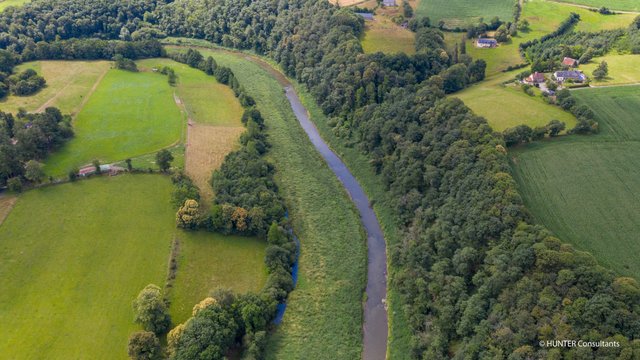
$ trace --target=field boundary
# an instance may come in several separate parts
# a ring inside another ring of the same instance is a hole
[[[598,9],[597,7],[590,6],[571,2],[567,2],[554,0],[546,0],[546,1],[555,3],[568,6],[581,8],[589,10]],[[617,13],[626,14],[639,14],[640,16],[640,12],[625,10],[620,10],[613,8],[608,8],[611,10]]]

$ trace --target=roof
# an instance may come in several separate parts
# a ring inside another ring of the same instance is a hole
[[[356,12],[356,14],[362,17],[366,20],[374,20],[373,14],[371,13]]]
[[[545,80],[544,74],[537,72],[535,72],[528,77],[527,80],[531,82],[544,82]]]
[[[497,41],[495,39],[487,38],[479,38],[477,42],[483,44],[497,44]]]
[[[584,78],[584,74],[582,72],[574,70],[571,70],[567,71],[558,71],[554,73],[554,75],[557,79],[559,77],[566,78],[578,79],[582,79]]]
[[[394,0],[383,0],[383,5],[386,6],[396,6],[396,1]]]
[[[562,62],[563,65],[573,66],[577,64],[578,62],[577,60],[569,57],[564,57],[564,58]]]

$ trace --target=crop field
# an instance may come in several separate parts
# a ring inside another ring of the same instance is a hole
[[[373,21],[365,21],[365,32],[361,42],[364,52],[369,53],[381,52],[386,53],[402,53],[411,54],[415,53],[415,34],[409,30],[397,25],[390,18],[400,13],[399,7],[390,9],[378,9]]]
[[[142,288],[149,283],[163,284],[166,273],[169,246],[174,233],[174,213],[168,204],[171,185],[168,178],[151,175],[107,177],[33,190],[21,195],[14,208],[0,228],[0,329],[3,334],[0,351],[5,358],[84,358],[88,356],[97,359],[126,358],[126,344],[129,333],[138,328],[133,322],[131,302]]]
[[[516,70],[473,85],[459,92],[451,95],[460,99],[478,115],[485,117],[492,128],[497,131],[523,124],[533,127],[545,125],[554,119],[559,120],[566,123],[568,130],[576,125],[576,118],[570,113],[565,111],[559,107],[545,103],[537,90],[536,96],[530,96],[518,87],[514,85],[501,85],[503,81],[513,78],[518,71]]]
[[[272,147],[269,154],[277,169],[276,180],[286,201],[293,223],[293,227],[301,242],[300,272],[297,287],[289,296],[288,307],[282,323],[271,338],[267,352],[272,359],[296,359],[303,358],[326,359],[352,359],[361,357],[362,345],[362,296],[365,284],[366,266],[366,252],[365,239],[360,227],[359,218],[352,204],[338,181],[315,150],[298,124],[280,85],[268,72],[242,55],[200,50],[205,54],[212,54],[219,64],[230,67],[234,71],[240,82],[255,99],[259,108],[266,120],[267,131]]]
[[[633,84],[640,83],[640,67],[637,65],[640,64],[640,55],[625,55],[612,54],[602,57],[594,58],[587,64],[581,65],[581,69],[588,75],[591,77],[591,84],[597,86],[603,86],[629,84]],[[603,60],[607,62],[609,71],[609,75],[604,80],[597,80],[591,76],[592,73]]]
[[[603,6],[613,10],[631,11],[640,12],[640,3],[636,0],[554,0],[556,1],[571,4],[583,5],[598,8],[603,7]]]
[[[501,20],[508,21],[512,20],[514,1],[508,0],[486,0],[480,1],[458,0],[419,0],[415,15],[429,17],[433,24],[438,24],[439,21],[443,20],[448,28],[463,27],[471,23],[475,23],[481,18],[488,22],[493,17],[498,16]]]
[[[573,136],[549,142],[538,143],[513,151],[510,155],[515,178],[526,204],[536,219],[564,240],[572,243],[579,249],[591,252],[604,265],[623,275],[640,278],[640,265],[636,258],[640,245],[637,235],[640,230],[640,142],[640,125],[637,120],[637,115],[640,111],[640,86],[629,86],[595,89],[586,89],[573,92],[578,101],[588,105],[595,113],[601,129],[601,134],[585,137]]]
[[[0,110],[15,113],[22,107],[29,112],[39,112],[50,106],[58,107],[65,114],[77,114],[110,67],[110,62],[104,61],[38,61],[23,64],[17,67],[16,72],[31,68],[46,79],[47,83],[45,88],[33,95],[24,97],[16,96],[8,96],[0,101]]]
[[[184,126],[181,113],[173,98],[173,89],[168,85],[166,77],[159,74],[146,72],[131,72],[113,69],[108,72],[86,104],[78,114],[74,122],[75,137],[46,161],[45,170],[47,174],[54,176],[65,175],[70,169],[89,163],[94,159],[99,159],[103,164],[145,154],[171,145],[179,141],[181,132]]]
[[[193,306],[209,295],[210,291],[220,288],[231,289],[237,293],[259,292],[265,284],[267,275],[264,260],[266,248],[266,242],[255,238],[232,236],[226,236],[214,233],[202,232],[180,232],[178,236],[180,243],[177,277],[172,291],[170,313],[174,324],[182,323],[191,316]]]

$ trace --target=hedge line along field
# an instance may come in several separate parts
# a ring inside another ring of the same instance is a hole
[[[57,107],[65,114],[77,114],[110,67],[110,62],[106,61],[37,61],[23,64],[17,67],[16,72],[20,72],[29,68],[34,70],[46,79],[47,83],[46,87],[31,96],[8,96],[0,101],[0,107],[1,111],[16,113],[20,107],[30,112],[39,112],[50,106]]]
[[[601,134],[586,137],[572,136],[548,142],[537,143],[511,152],[510,156],[514,174],[525,203],[536,219],[545,225],[562,239],[574,244],[577,248],[594,254],[602,264],[623,275],[640,278],[640,265],[636,256],[640,251],[640,243],[637,236],[640,231],[640,169],[640,125],[637,121],[637,115],[640,111],[640,86],[577,90],[573,93],[580,103],[587,104],[595,113],[601,129]]]
[[[138,328],[133,322],[131,302],[142,288],[150,282],[163,286],[166,273],[168,255],[174,231],[174,212],[168,204],[171,185],[169,178],[154,175],[105,177],[33,190],[21,195],[16,205],[0,228],[0,329],[3,336],[0,349],[2,357],[10,359],[62,358],[126,359],[126,346],[129,333]]]
[[[238,293],[259,292],[266,282],[267,274],[264,262],[266,247],[266,242],[253,237],[227,236],[215,233],[201,232],[180,232],[177,236],[179,240],[178,270],[171,296],[170,313],[174,324],[182,323],[192,316],[192,307],[210,294],[211,291],[218,288],[231,289]]]
[[[556,1],[568,4],[573,4],[589,6],[594,8],[607,7],[612,10],[631,11],[640,12],[640,3],[636,0],[554,0]]]
[[[199,49],[205,56],[212,55],[220,65],[231,67],[240,82],[255,100],[266,121],[267,131],[272,147],[269,153],[270,160],[277,166],[276,181],[285,200],[293,223],[293,227],[301,242],[299,277],[296,289],[290,294],[283,322],[270,338],[267,354],[270,359],[353,359],[361,357],[362,345],[362,323],[363,317],[362,298],[366,281],[366,241],[360,225],[359,217],[342,186],[313,147],[295,118],[281,86],[271,74],[252,61],[246,59],[245,55]]]
[[[266,270],[264,263],[265,243],[254,238],[243,238],[207,233],[189,233],[175,230],[175,213],[169,203],[172,185],[168,177],[148,174],[97,178],[32,190],[20,196],[16,205],[0,228],[0,330],[3,335],[0,350],[3,358],[16,359],[34,358],[59,359],[81,358],[104,359],[127,359],[127,341],[129,334],[139,328],[133,321],[132,301],[143,287],[150,283],[164,286],[172,242],[175,236],[180,240],[177,276],[170,293],[171,313],[176,324],[191,314],[191,308],[215,288],[222,287],[241,292],[261,289],[266,279]]]
[[[475,23],[481,18],[487,21],[496,16],[505,21],[509,21],[513,19],[513,13],[514,1],[510,0],[486,0],[480,1],[458,0],[419,0],[416,10],[416,15],[430,18],[433,24],[438,24],[439,21],[444,21],[448,28],[463,27],[471,23]]]
[[[167,77],[157,73],[143,72],[133,72],[111,69],[100,83],[73,122],[75,137],[45,161],[45,172],[52,176],[63,176],[74,167],[79,167],[97,159],[104,163],[112,162],[153,152],[179,142],[184,126],[184,121],[173,97],[173,89],[168,85]]]

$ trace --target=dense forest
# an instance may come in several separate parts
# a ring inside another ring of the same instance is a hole
[[[390,283],[401,291],[414,336],[412,356],[425,359],[528,358],[633,358],[639,355],[640,318],[640,288],[633,278],[621,278],[599,266],[591,255],[574,250],[539,226],[533,225],[509,173],[504,139],[457,99],[445,98],[445,94],[467,85],[483,63],[457,59],[442,48],[436,29],[424,29],[417,55],[364,54],[358,39],[363,30],[363,20],[346,9],[339,9],[324,1],[308,0],[270,1],[231,0],[155,1],[125,1],[35,0],[35,4],[0,15],[1,47],[19,54],[37,42],[80,37],[129,40],[135,37],[168,35],[202,38],[224,46],[252,50],[276,60],[288,75],[306,85],[330,119],[334,131],[344,142],[365,152],[393,198],[404,241],[391,251],[392,262],[400,269]],[[194,334],[203,323],[232,323],[237,313],[215,309],[197,314],[182,338],[184,349],[176,351],[176,358],[215,350],[185,339],[199,339]],[[556,339],[616,340],[622,347],[588,348],[546,348],[538,346],[539,341]],[[276,266],[276,273],[286,271],[286,259]],[[237,320],[232,335],[243,326]],[[286,282],[284,273],[273,281]]]

